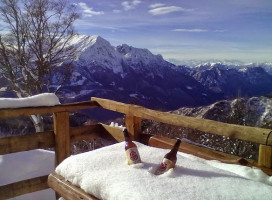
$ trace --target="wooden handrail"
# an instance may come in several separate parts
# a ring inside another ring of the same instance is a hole
[[[269,133],[272,130],[268,129],[255,127],[244,126],[219,122],[211,120],[178,115],[167,112],[162,112],[145,108],[141,106],[122,103],[111,100],[104,99],[93,97],[92,96],[91,100],[97,102],[97,104],[103,108],[129,115],[147,119],[153,120],[164,123],[193,129],[214,134],[235,138],[247,141],[261,144],[265,144]],[[268,143],[272,145],[272,137],[268,139]]]
[[[8,199],[13,197],[29,193],[34,192],[41,190],[48,189],[49,187],[47,183],[48,175],[43,176],[30,179],[24,180],[18,182],[0,186],[0,200]]]
[[[93,108],[98,106],[99,105],[95,102],[89,101],[82,101],[84,102],[80,102],[65,104],[63,104],[52,106],[30,107],[16,108],[14,108],[0,109],[0,119],[7,118],[23,116],[26,116],[38,114],[44,114],[62,112],[68,112],[83,109]]]
[[[24,151],[32,150],[42,148],[51,148],[55,146],[55,140],[53,131],[46,131],[48,132],[43,132],[32,134],[24,135],[12,136],[0,138],[0,155],[8,154],[13,153]]]

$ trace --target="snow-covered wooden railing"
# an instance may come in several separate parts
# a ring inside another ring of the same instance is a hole
[[[198,147],[184,142],[180,149],[182,151],[193,154],[206,159],[216,159],[224,162],[237,163],[260,167],[267,174],[272,175],[272,164],[271,147],[265,144],[272,144],[272,138],[268,137],[271,130],[269,129],[242,126],[230,124],[203,119],[198,119],[191,117],[182,116],[169,113],[152,110],[140,106],[127,104],[105,99],[97,98],[93,97],[90,101],[51,106],[26,108],[0,109],[0,119],[13,117],[34,115],[35,114],[47,114],[52,113],[54,120],[54,130],[40,133],[36,133],[28,135],[7,137],[0,138],[0,155],[30,150],[40,148],[55,148],[56,164],[57,165],[70,155],[70,146],[71,142],[100,137],[110,138],[114,139],[118,142],[123,141],[123,134],[120,129],[102,124],[91,125],[79,127],[70,127],[69,122],[69,112],[84,109],[89,109],[99,107],[125,114],[125,120],[126,126],[134,140],[142,142],[154,146],[166,148],[170,148],[173,140],[156,136],[152,137],[149,141],[150,136],[141,134],[141,119],[149,119],[173,125],[185,127],[216,134],[244,140],[260,144],[266,151],[260,151],[258,161],[252,160],[245,160],[241,163],[238,157],[231,155],[206,149],[202,147]],[[32,192],[48,188],[47,181],[47,175],[2,186],[0,186],[0,199],[5,199]]]

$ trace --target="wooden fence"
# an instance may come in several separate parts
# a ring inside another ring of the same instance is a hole
[[[259,167],[268,174],[272,176],[272,148],[266,144],[272,144],[272,137],[269,138],[270,129],[243,126],[223,123],[205,119],[200,119],[152,110],[140,106],[122,103],[110,100],[92,97],[90,101],[59,105],[47,107],[22,108],[10,109],[0,109],[0,119],[7,118],[40,114],[53,114],[54,124],[54,130],[40,133],[35,133],[27,135],[6,137],[0,138],[0,155],[43,148],[50,148],[54,147],[55,151],[55,165],[57,165],[70,155],[70,150],[71,142],[83,140],[87,140],[99,137],[115,140],[119,142],[124,140],[122,130],[101,123],[97,124],[78,127],[70,127],[69,122],[69,112],[84,109],[91,109],[96,107],[100,107],[110,110],[125,114],[125,124],[133,139],[147,144],[150,135],[141,134],[141,119],[148,119],[173,125],[184,127],[215,134],[244,140],[260,144],[260,148],[258,161],[251,160],[247,160],[249,166],[255,166]],[[47,176],[42,176],[5,185],[0,186],[0,199],[6,199],[25,194],[49,188],[47,184]],[[183,142],[181,146],[180,150],[189,153],[208,159],[217,159],[226,162],[231,162],[238,159],[238,157],[231,155],[199,147]],[[170,139],[158,137],[154,137],[148,144],[156,147],[158,143],[166,148],[170,148],[174,141]]]

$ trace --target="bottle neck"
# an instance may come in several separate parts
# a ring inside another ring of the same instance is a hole
[[[123,130],[123,131],[125,139],[125,141],[131,141],[129,134],[126,128]]]
[[[177,152],[181,143],[181,141],[182,140],[178,139],[177,140],[171,151],[176,152]]]

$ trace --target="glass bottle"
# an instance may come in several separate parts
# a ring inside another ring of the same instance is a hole
[[[131,140],[128,132],[126,128],[124,128],[123,133],[124,133],[125,141],[125,148],[127,160],[128,165],[137,164],[137,163],[141,163],[141,159],[137,148],[136,144],[131,141],[133,140]]]
[[[177,159],[177,152],[179,148],[181,141],[182,140],[178,139],[177,140],[175,144],[169,153],[166,154],[163,159],[159,167],[155,170],[154,174],[157,175],[163,174],[164,173],[170,169],[175,167],[175,166]]]

